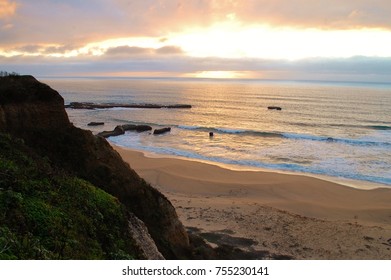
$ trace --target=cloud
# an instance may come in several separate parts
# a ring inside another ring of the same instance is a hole
[[[81,45],[71,44],[66,44],[64,45],[49,46],[45,46],[42,48],[42,53],[47,54],[64,54],[72,51],[81,48]]]
[[[1,45],[50,43],[61,44],[86,44],[93,41],[98,41],[112,38],[142,36],[164,37],[171,33],[180,32],[195,28],[207,27],[221,21],[237,21],[243,26],[255,24],[266,24],[274,26],[288,26],[302,28],[346,29],[353,28],[386,28],[391,30],[391,2],[387,0],[348,0],[344,1],[336,0],[238,0],[147,0],[143,1],[113,0],[56,1],[38,0],[19,0],[17,6],[14,1],[6,0],[0,0],[0,18],[13,14],[15,18],[12,23],[12,28],[8,30],[0,29]],[[18,9],[15,15],[16,6]]]
[[[390,58],[381,58],[356,57],[349,59],[310,59],[291,62],[284,60],[238,58],[237,59],[188,57],[189,51],[185,46],[172,39],[181,32],[198,31],[203,37],[205,28],[220,22],[232,22],[241,28],[265,25],[276,27],[271,35],[274,39],[279,26],[283,31],[285,27],[309,29],[313,28],[333,30],[371,28],[384,28],[391,31],[391,2],[387,0],[247,0],[146,0],[140,1],[118,0],[71,0],[67,1],[51,0],[0,0],[0,53],[21,53],[33,55],[18,55],[12,58],[0,57],[0,65],[8,70],[39,75],[76,75],[84,73],[122,73],[160,71],[175,75],[179,73],[191,73],[199,71],[247,71],[266,78],[313,79],[359,79],[387,80],[386,76],[391,74]],[[154,43],[139,44],[120,41],[110,45],[102,45],[98,42],[114,41],[120,38],[146,38]],[[325,40],[324,45],[340,49],[346,49],[348,45],[338,44],[338,40]],[[290,43],[275,44],[269,48],[277,46],[283,50],[295,47],[295,36]],[[191,45],[198,47],[213,45],[210,41],[200,40]],[[70,54],[79,56],[67,58],[46,57],[49,55]],[[350,48],[346,51],[350,56],[360,45],[356,44],[354,48]],[[217,49],[217,56],[233,45]],[[262,42],[262,35],[259,49],[266,48],[269,42]],[[312,35],[308,45],[316,49]],[[376,55],[387,56],[374,48]],[[381,40],[390,36],[380,35]]]
[[[107,49],[107,51],[105,53],[106,56],[118,56],[122,57],[131,56],[148,55],[153,53],[153,49],[149,48],[145,48],[132,46],[117,46],[119,47],[114,47]]]
[[[244,24],[267,24],[275,26],[293,26],[304,28],[346,29],[353,28],[384,28],[391,29],[391,2],[387,0],[315,0],[218,0],[202,1],[198,0],[144,1],[133,1],[117,0],[116,2],[123,10],[126,15],[136,22],[141,23],[148,29],[152,29],[176,31],[196,26],[203,27],[226,20],[236,20]]]
[[[86,55],[87,56],[69,58],[65,63],[63,59],[54,57],[36,56],[30,56],[0,57],[1,70],[12,72],[13,71],[23,74],[32,74],[38,76],[86,76],[126,75],[132,76],[142,72],[144,76],[158,72],[163,76],[171,77],[186,76],[205,71],[230,71],[244,73],[250,78],[289,80],[312,80],[335,81],[382,82],[389,83],[391,74],[391,58],[355,57],[343,59],[337,58],[315,58],[296,61],[240,58],[236,59],[216,58],[193,58],[182,55],[177,56],[173,60],[171,56],[161,55],[136,56],[119,59],[114,59],[109,56],[94,57]]]
[[[14,15],[16,11],[17,5],[15,2],[7,0],[0,0],[0,19],[6,18]]]
[[[236,1],[242,5],[236,6],[237,10],[235,12],[236,16],[244,21],[263,22],[273,25],[290,26],[296,26],[306,28],[346,29],[355,28],[384,28],[391,29],[391,18],[389,15],[391,12],[391,2],[387,0],[348,0],[344,1],[336,0],[319,0],[315,1],[311,0],[272,0],[274,1],[260,0],[255,1],[247,0]]]
[[[105,53],[104,56],[113,57],[132,57],[137,56],[139,57],[159,55],[161,56],[168,55],[178,55],[183,54],[183,50],[179,47],[175,46],[165,46],[158,48],[147,48],[132,46],[120,46],[116,47],[108,48]]]
[[[63,45],[56,45],[36,44],[30,44],[26,45],[22,45],[14,47],[6,48],[2,49],[4,53],[13,53],[14,56],[28,56],[35,55],[33,56],[42,55],[64,55],[70,52],[75,51],[76,51],[82,47],[83,46],[77,45],[73,45],[69,44]]]
[[[164,55],[168,55],[183,54],[183,50],[179,47],[175,46],[166,46],[156,49],[156,54]]]
[[[206,24],[208,16],[203,14],[203,9],[207,8],[207,4],[197,4],[205,1],[180,1],[173,0],[163,1],[152,0],[140,1],[107,0],[59,1],[34,0],[18,0],[18,15],[12,23],[12,30],[0,30],[0,47],[33,44],[83,44],[123,37],[164,37],[169,32],[183,30],[187,22],[193,24]],[[184,4],[186,9],[181,8]]]
[[[13,28],[8,32],[0,31],[0,35],[2,38],[0,45],[7,46],[34,44],[85,44],[97,39],[106,39],[116,35],[133,34],[130,30],[129,23],[119,16],[120,12],[118,8],[109,1],[105,0],[99,1],[88,0],[82,1],[73,1],[19,0],[17,15],[13,19]]]

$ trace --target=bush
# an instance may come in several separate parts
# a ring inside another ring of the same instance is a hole
[[[48,161],[35,155],[20,141],[13,139],[9,136],[0,134],[0,259],[131,259],[137,256],[128,228],[127,212],[123,205],[115,198],[102,190],[95,187],[88,182],[67,174],[63,171],[53,169]]]
[[[12,72],[10,73],[6,71],[0,71],[0,77],[13,76],[19,76],[19,74],[15,72]]]

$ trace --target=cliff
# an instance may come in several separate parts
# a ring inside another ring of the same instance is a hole
[[[162,258],[151,237],[142,228],[144,224],[125,208],[116,198],[97,188],[88,182],[67,174],[62,170],[55,168],[45,159],[36,154],[33,150],[25,145],[22,140],[0,133],[0,259],[131,259],[135,258],[158,259]]]
[[[152,237],[159,250],[168,259],[185,258],[189,257],[189,238],[172,205],[167,198],[140,178],[121,158],[112,148],[104,138],[95,136],[90,132],[76,128],[70,123],[64,108],[64,102],[58,92],[39,82],[33,76],[0,77],[0,132],[10,134],[14,137],[23,139],[27,147],[41,157],[47,158],[51,166],[63,170],[68,174],[85,180],[116,198],[123,205],[128,213],[129,229],[132,238],[131,242],[138,238],[138,244],[145,247],[146,243],[139,240],[148,237],[148,232]],[[153,245],[149,241],[146,251]]]

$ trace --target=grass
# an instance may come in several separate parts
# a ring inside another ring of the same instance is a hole
[[[132,259],[138,257],[128,229],[127,211],[124,207],[116,198],[97,188],[88,182],[69,175],[63,171],[52,167],[49,161],[36,155],[24,145],[23,141],[14,139],[8,135],[0,134],[0,259]]]

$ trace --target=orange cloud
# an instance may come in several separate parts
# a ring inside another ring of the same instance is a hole
[[[288,0],[214,0],[204,1],[194,0],[138,1],[116,0],[115,2],[129,19],[136,23],[141,23],[145,31],[156,32],[169,30],[174,32],[191,27],[202,27],[226,20],[236,20],[244,24],[268,24],[274,26],[283,26],[307,28],[341,29],[364,28],[384,28],[391,29],[391,2],[387,0]]]
[[[14,0],[0,0],[0,19],[11,16],[17,8],[18,17],[9,25],[0,27],[1,46],[10,46],[36,44],[82,44],[124,37],[146,37],[169,38],[171,34],[179,33],[196,28],[207,28],[221,22],[235,22],[244,27],[254,25],[266,25],[277,27],[331,29],[384,28],[391,30],[391,0],[272,0],[154,0],[137,1],[121,0],[103,0],[99,1],[89,0],[50,1],[42,0],[17,0],[18,5]]]
[[[108,56],[112,56],[127,57],[132,56],[149,55],[152,53],[152,49],[150,48],[135,47],[134,45],[133,47],[127,46],[120,46],[116,47],[108,48],[106,52],[104,53]]]
[[[156,54],[165,55],[170,55],[183,54],[183,50],[180,47],[176,46],[166,46],[156,49]]]
[[[391,32],[391,0],[246,0],[150,0],[140,1],[118,0],[71,0],[67,1],[27,0],[0,0],[0,55],[9,56],[23,56],[41,55],[67,57],[86,56],[90,57],[101,56],[118,60],[124,57],[159,57],[168,56],[221,57],[229,58],[252,57],[299,59],[305,57],[347,57],[357,55],[390,57],[391,52],[387,48]],[[7,19],[17,10],[17,16]]]
[[[342,29],[361,28],[384,28],[391,29],[391,2],[387,0],[348,0],[344,1],[336,0],[275,0],[271,1],[267,0],[259,0],[255,1],[249,0],[236,0],[235,3],[241,5],[236,5],[234,11],[237,18],[243,21],[252,22],[262,22],[274,25],[308,28]]]
[[[8,17],[14,15],[16,11],[17,5],[15,2],[11,2],[8,0],[0,0],[0,19]]]

